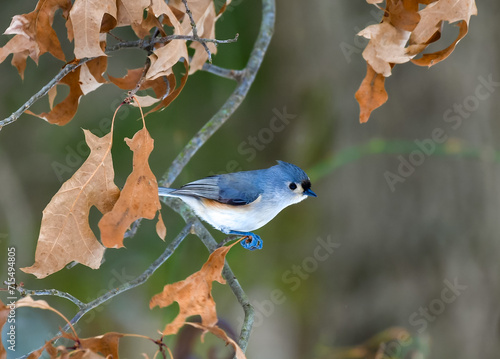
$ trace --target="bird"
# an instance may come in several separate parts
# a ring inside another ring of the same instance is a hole
[[[180,199],[193,209],[196,215],[216,229],[228,235],[239,235],[246,239],[240,242],[243,247],[250,250],[261,249],[264,241],[252,231],[262,227],[274,218],[280,211],[289,206],[300,202],[309,197],[318,197],[311,189],[311,181],[305,172],[300,168],[290,163],[277,161],[278,165],[263,169],[222,174],[206,177],[186,184],[177,189],[163,187],[159,187],[159,196],[175,197]]]

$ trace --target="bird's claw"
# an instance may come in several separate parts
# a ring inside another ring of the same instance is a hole
[[[241,244],[244,248],[249,250],[262,249],[263,245],[263,242],[260,236],[253,234],[249,234],[244,236],[241,242]]]

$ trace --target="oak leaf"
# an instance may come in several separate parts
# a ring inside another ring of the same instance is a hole
[[[86,141],[91,150],[89,157],[71,178],[64,183],[60,189],[53,197],[43,212],[42,222],[35,255],[35,263],[30,267],[21,268],[24,272],[33,274],[40,279],[61,269],[70,262],[75,261],[94,269],[99,268],[104,252],[104,248],[97,240],[88,223],[88,218],[91,206],[96,206],[99,211],[104,214],[110,211],[118,198],[120,191],[113,182],[114,173],[111,155],[112,132],[101,138],[94,135],[89,130],[84,130]]]
[[[454,49],[457,43],[467,34],[469,21],[472,15],[477,15],[477,9],[474,0],[440,0],[429,5],[425,8],[419,11],[421,19],[411,35],[410,42],[413,44],[429,44],[434,38],[438,38],[441,32],[442,22],[445,21],[451,24],[457,22],[460,29],[459,34],[452,44],[445,49],[431,54],[426,54],[421,58],[413,61],[415,64],[423,66],[430,66],[434,65],[448,57]]]
[[[150,67],[146,75],[146,80],[153,80],[159,77],[171,74],[172,68],[181,58],[189,59],[185,40],[172,40],[164,45],[160,44],[149,57],[151,62]],[[181,24],[177,19],[171,8],[162,0],[152,0],[151,7],[151,12],[157,17],[164,15],[174,28],[174,35],[182,35]]]
[[[369,26],[358,33],[359,36],[362,36],[370,40],[362,54],[367,63],[378,73],[386,77],[391,76],[391,64],[408,62],[416,54],[410,55],[407,52],[405,46],[410,36],[410,32],[396,28],[391,24],[387,22],[382,23]]]
[[[185,69],[184,74],[178,87],[177,84],[175,74],[171,73],[165,77],[160,77],[153,80],[147,80],[143,82],[140,88],[141,90],[145,90],[151,88],[154,92],[158,101],[160,101],[155,108],[151,109],[148,113],[154,112],[158,110],[166,107],[177,97],[184,87],[188,77],[188,72],[189,64],[185,58],[183,62]],[[143,70],[144,69],[140,68],[138,69],[128,70],[127,74],[123,77],[119,78],[108,75],[110,81],[121,89],[130,90],[134,88],[141,77]],[[149,98],[144,105],[141,100],[141,106],[146,107],[150,104],[153,104],[155,101]],[[132,105],[136,106],[135,101]]]
[[[356,100],[358,101],[360,108],[360,123],[364,123],[368,121],[370,115],[373,110],[379,107],[387,101],[388,95],[384,87],[385,77],[381,74],[376,73],[371,66],[367,63],[367,73],[355,95]]]
[[[152,297],[150,301],[150,309],[154,308],[155,306],[164,307],[171,305],[174,301],[178,303],[180,309],[178,314],[174,320],[166,326],[163,331],[163,335],[167,335],[176,334],[181,327],[185,324],[187,317],[195,315],[200,315],[201,319],[201,324],[205,327],[215,327],[218,320],[217,317],[215,302],[211,293],[213,280],[225,285],[226,282],[222,276],[222,271],[227,253],[238,241],[231,245],[218,248],[211,254],[206,262],[199,271],[191,275],[184,280],[171,284],[165,286],[162,292]]]
[[[88,349],[95,353],[100,353],[106,357],[110,355],[114,358],[119,358],[118,351],[119,339],[125,335],[120,333],[114,332],[108,332],[106,334],[94,337],[89,338],[79,339],[79,341],[81,348]]]
[[[187,322],[185,323],[199,329],[210,332],[226,342],[226,345],[231,345],[235,351],[235,359],[247,359],[244,353],[237,343],[231,338],[226,334],[226,332],[219,327],[215,326],[205,326],[201,324],[192,322]]]
[[[198,36],[201,38],[206,38],[215,39],[215,24],[218,15],[216,14],[214,1],[210,0],[200,0],[198,1],[188,2],[188,5],[192,14],[193,19],[196,25]],[[203,67],[203,64],[208,60],[208,54],[203,46],[198,42],[192,42],[190,47],[196,50],[190,62],[190,68],[189,73],[190,75]],[[186,14],[182,23],[182,34],[187,35],[193,35],[192,26],[189,18]],[[174,0],[169,3],[173,7],[180,11],[185,11],[185,7],[182,0]],[[214,43],[206,43],[212,55],[216,54],[217,48]],[[224,6],[221,10],[222,12],[225,8]]]
[[[135,0],[131,1],[123,0],[117,0],[117,27],[130,25],[134,30],[138,37],[143,38],[149,31],[146,33],[142,32],[143,15],[144,9],[148,8],[150,4],[151,0]]]
[[[40,114],[36,114],[29,110],[25,111],[27,113],[45,120],[52,124],[56,124],[61,126],[67,124],[75,115],[78,109],[80,97],[96,89],[103,84],[106,83],[106,79],[101,75],[106,71],[107,65],[107,58],[103,56],[93,59],[82,65],[62,78],[57,85],[66,85],[70,88],[67,97],[53,107],[49,99],[49,104],[51,104],[51,110]],[[52,95],[53,97],[57,90],[54,86]]]
[[[105,32],[110,30],[116,26],[117,10],[117,5],[116,0],[75,0],[74,4],[69,13],[72,26],[72,34],[75,43],[74,52],[76,58],[79,59],[90,57],[106,56],[100,45],[101,39],[101,29]]]
[[[40,56],[47,52],[51,53],[55,57],[65,62],[65,57],[56,33],[52,27],[55,13],[58,9],[63,9],[63,16],[67,17],[67,13],[71,7],[71,0],[39,0],[35,9],[31,12],[27,14],[19,15],[14,16],[9,27],[5,30],[4,34],[16,34],[4,47],[0,48],[0,62],[4,61],[9,54],[14,54],[13,60],[13,64],[18,70],[22,78],[26,65],[26,60],[29,55],[37,64]]]
[[[99,227],[101,234],[101,239],[103,246],[111,248],[118,248],[123,247],[123,239],[125,233],[132,223],[141,218],[153,219],[161,207],[158,194],[158,185],[156,179],[149,166],[148,159],[154,147],[154,141],[145,127],[137,132],[132,139],[125,138],[127,144],[133,152],[133,171],[128,177],[119,198],[111,211],[105,214],[99,222]]]
[[[363,56],[369,67],[367,74],[356,94],[360,107],[360,123],[366,122],[374,109],[382,105],[388,99],[384,87],[384,80],[378,75],[387,77],[391,75],[391,70],[394,65],[411,61],[420,66],[432,66],[448,57],[453,51],[457,43],[467,34],[470,17],[477,14],[477,11],[474,0],[387,0],[383,19],[380,24],[371,25],[359,32],[358,35],[371,39],[363,52]],[[418,59],[413,59],[416,55],[424,51],[429,44],[438,40],[441,35],[441,28],[444,21],[451,23],[459,22],[460,32],[454,42],[444,49],[430,54],[426,54]],[[367,0],[367,2],[378,7],[379,0]]]

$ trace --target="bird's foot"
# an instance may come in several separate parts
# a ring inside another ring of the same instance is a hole
[[[240,235],[244,237],[243,238],[241,242],[241,244],[244,248],[249,250],[262,249],[263,245],[263,242],[259,235],[249,232],[243,232],[231,231],[230,234]]]

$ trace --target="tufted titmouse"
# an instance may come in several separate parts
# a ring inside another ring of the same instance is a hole
[[[308,176],[303,170],[292,164],[277,160],[278,165],[265,169],[224,174],[207,177],[187,184],[178,189],[159,187],[159,195],[179,198],[192,208],[199,217],[223,233],[246,236],[248,240],[240,242],[244,248],[251,250],[262,248],[262,239],[257,235],[250,232],[263,226],[271,220],[283,209],[288,206],[300,202],[309,196],[318,197],[311,189],[311,184]]]

